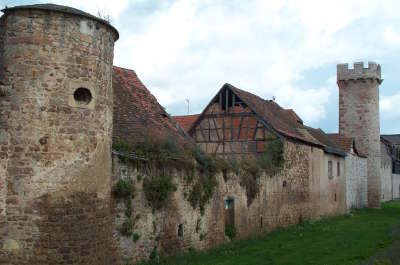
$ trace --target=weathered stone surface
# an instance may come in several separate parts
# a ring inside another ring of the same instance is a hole
[[[367,159],[363,157],[359,157],[353,150],[348,154],[345,160],[346,186],[346,201],[348,209],[355,208],[362,208],[368,206],[367,194],[368,190],[367,183]]]
[[[112,264],[110,217],[111,159],[112,111],[112,67],[115,32],[103,23],[81,16],[49,10],[29,9],[16,9],[5,13],[0,19],[0,83],[10,87],[4,97],[0,97],[0,263],[12,265],[29,264]],[[92,92],[92,101],[86,104],[87,98],[74,92],[81,86]],[[85,103],[71,104],[71,99]]]
[[[339,88],[339,133],[344,136],[354,138],[358,150],[368,157],[367,165],[368,169],[368,203],[369,207],[376,208],[380,208],[381,192],[380,155],[380,135],[379,112],[379,85],[381,82],[381,70],[380,66],[370,62],[368,68],[363,68],[363,63],[354,63],[354,69],[350,70],[346,65],[338,65],[337,80]]]
[[[280,173],[271,176],[263,174],[258,178],[259,193],[249,206],[247,200],[246,189],[240,185],[240,177],[232,172],[228,173],[225,180],[222,174],[217,174],[218,186],[212,198],[205,208],[203,216],[198,209],[194,210],[186,198],[191,186],[186,183],[184,172],[171,171],[178,189],[172,196],[167,207],[160,211],[153,212],[145,198],[142,186],[143,179],[151,173],[138,169],[134,163],[122,163],[115,156],[113,165],[115,181],[119,178],[129,178],[134,181],[136,189],[134,198],[132,202],[132,216],[135,220],[134,232],[140,234],[139,240],[135,243],[131,237],[123,237],[118,230],[125,219],[126,206],[123,200],[116,200],[114,218],[114,240],[118,243],[117,250],[123,261],[135,261],[147,259],[152,251],[156,248],[159,253],[167,255],[184,250],[209,248],[230,241],[225,235],[225,215],[224,200],[231,197],[234,201],[234,222],[238,237],[242,238],[253,234],[299,223],[303,220],[316,219],[322,216],[346,213],[345,182],[345,176],[339,176],[335,173],[332,178],[328,178],[327,169],[328,161],[339,162],[343,172],[344,168],[344,158],[326,155],[323,150],[305,145],[285,140],[285,158],[286,162],[284,168]],[[182,223],[184,232],[182,237],[178,237],[178,227]]]

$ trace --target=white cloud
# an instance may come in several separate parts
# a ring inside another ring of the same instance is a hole
[[[382,62],[387,54],[393,51],[400,42],[400,33],[393,29],[398,28],[400,15],[396,12],[400,7],[400,2],[393,0],[382,1],[372,0],[366,4],[364,0],[340,0],[334,1],[304,0],[268,1],[260,0],[204,1],[190,0],[152,1],[138,0],[132,1],[124,0],[108,1],[54,0],[55,2],[74,6],[95,14],[99,10],[105,14],[110,14],[121,33],[115,48],[115,64],[121,66],[134,69],[143,81],[159,100],[173,114],[179,114],[168,106],[185,105],[185,99],[189,98],[198,109],[192,110],[199,113],[220,87],[227,82],[265,98],[276,96],[279,104],[294,108],[306,122],[316,123],[326,118],[326,109],[336,88],[335,79],[335,64],[339,62],[348,62],[364,60],[378,60]],[[321,81],[317,84],[311,79],[308,73],[330,65],[331,72],[326,75],[327,82]],[[392,49],[388,50],[386,45],[391,45]]]
[[[389,119],[394,118],[400,118],[399,103],[400,105],[400,92],[390,96],[382,96],[380,99],[380,110],[382,114],[385,118]]]
[[[276,93],[277,102],[286,108],[290,108],[294,109],[299,116],[303,118],[306,123],[314,123],[324,118],[326,114],[325,111],[325,105],[329,102],[331,91],[328,87],[323,87],[316,89],[309,89],[301,88],[293,86],[287,86],[279,89]]]
[[[395,31],[393,28],[394,27],[386,27],[383,32],[383,40],[389,44],[394,45],[399,45],[400,43],[400,33]]]
[[[96,15],[100,12],[103,16],[110,16],[112,20],[116,19],[121,13],[124,10],[128,7],[129,0],[115,0],[111,1],[107,0],[52,0],[50,1],[58,4],[65,5],[77,8],[94,15]],[[48,2],[47,0],[43,2]]]
[[[296,108],[306,121],[317,121],[325,117],[324,108],[328,101],[325,97],[329,95],[327,87],[315,88],[297,86],[296,82],[304,77],[302,73],[308,69],[315,68],[340,58],[354,56],[354,49],[349,49],[348,45],[334,43],[333,35],[361,17],[369,15],[373,5],[355,12],[357,4],[350,5],[342,3],[322,4],[318,1],[265,1],[235,2],[231,5],[216,4],[212,2],[186,1],[176,1],[168,8],[153,14],[146,28],[140,30],[140,35],[132,32],[130,36],[122,37],[116,48],[116,64],[135,68],[141,77],[162,103],[167,105],[183,101],[187,98],[203,100],[205,105],[223,83],[228,82],[264,97],[278,96],[278,103]],[[305,99],[311,95],[318,98],[318,103],[313,105]],[[348,10],[342,6],[351,6]],[[361,55],[360,49],[355,55]]]

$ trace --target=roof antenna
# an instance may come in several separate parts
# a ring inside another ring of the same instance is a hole
[[[187,104],[187,113],[189,116],[190,110],[190,99],[186,98],[188,99],[185,99],[185,100]]]

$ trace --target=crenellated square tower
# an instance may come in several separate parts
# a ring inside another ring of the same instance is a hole
[[[350,69],[347,64],[337,64],[337,82],[339,89],[339,134],[348,137],[354,138],[358,150],[367,156],[368,174],[368,204],[370,208],[380,208],[381,187],[380,164],[380,131],[379,108],[379,86],[382,82],[380,65],[369,61],[367,69],[362,62],[354,63],[354,68]]]

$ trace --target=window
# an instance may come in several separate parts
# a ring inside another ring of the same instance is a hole
[[[183,237],[183,231],[184,233],[183,228],[183,224],[179,224],[178,227],[178,237]]]
[[[92,98],[92,95],[89,89],[81,87],[77,89],[76,89],[73,95],[74,99],[78,105],[87,105],[91,102]]]
[[[337,176],[340,176],[340,162],[337,162]]]
[[[332,161],[328,161],[328,177],[329,179],[333,178],[333,166]]]
[[[232,209],[233,209],[234,204],[234,200],[231,198],[229,198],[225,200],[225,210]]]

